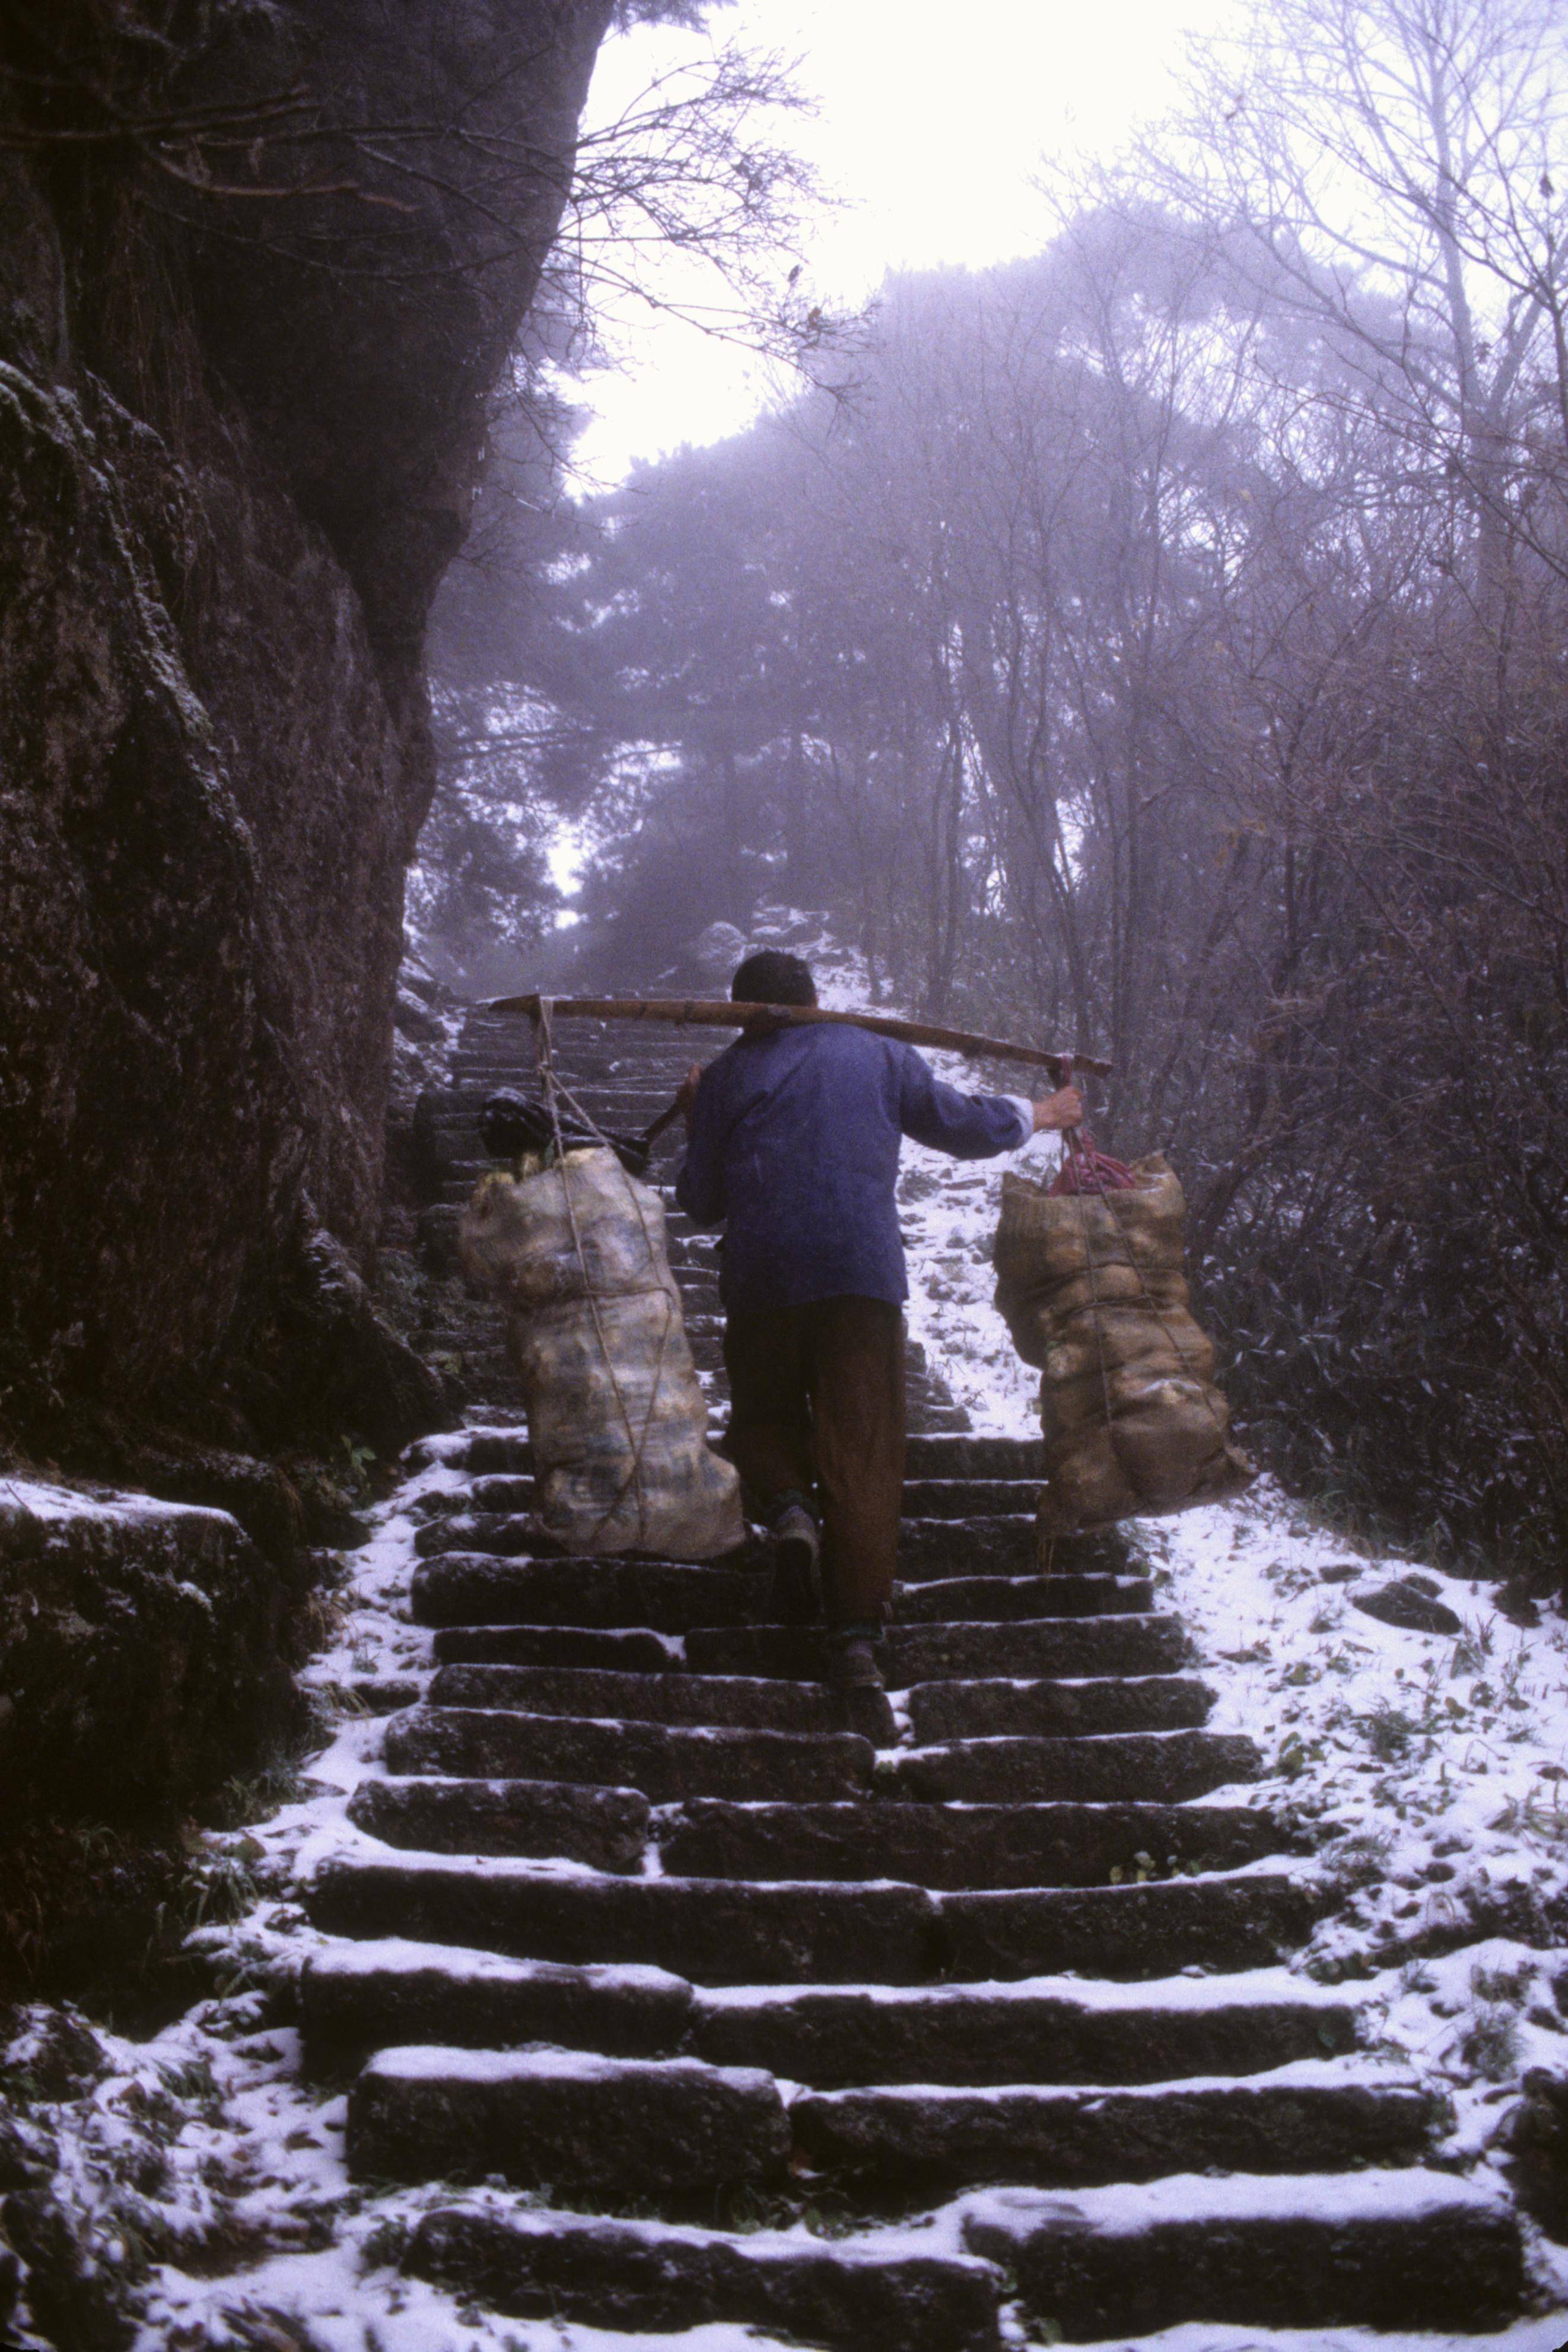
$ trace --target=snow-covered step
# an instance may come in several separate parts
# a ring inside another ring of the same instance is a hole
[[[674,1090],[653,1083],[619,1082],[604,1077],[570,1081],[570,1094],[599,1123],[637,1130],[667,1108]],[[501,1075],[495,1075],[495,1067],[454,1067],[456,1082],[438,1096],[428,1096],[423,1099],[434,1106],[421,1119],[422,1128],[429,1129],[476,1120],[485,1104],[498,1087],[508,1085],[531,1098],[542,1098],[542,1090],[532,1076],[515,1070],[507,1076],[503,1063]],[[562,1109],[570,1115],[570,1107],[563,1102]]]
[[[450,1554],[474,1553],[509,1559],[551,1553],[548,1539],[543,1537],[539,1520],[532,1511],[480,1511],[474,1507],[471,1494],[452,1497],[444,1508],[428,1517],[420,1528],[414,1541],[415,1557],[425,1561]]]
[[[1416,2169],[1281,2179],[1247,2175],[1214,2179],[1178,2175],[1141,2188],[1119,2185],[1073,2195],[998,2189],[972,2201],[964,2225],[967,2244],[1009,2266],[1029,2311],[1051,2320],[1068,2342],[1146,2335],[1186,2322],[1230,2322],[1258,2326],[1365,2326],[1383,2329],[1465,2331],[1500,2326],[1521,2309],[1525,2283],[1518,2224],[1511,2209],[1492,2194],[1446,2174]]]
[[[1413,2165],[1427,2151],[1440,2118],[1438,2102],[1412,2078],[1365,2059],[1299,2061],[1262,2074],[1179,2079],[1146,2085],[881,2086],[802,2094],[790,2105],[790,2128],[798,2148],[812,2163],[909,2195],[990,2182],[1086,2187],[1207,2169],[1263,2173],[1332,2172],[1357,2165]]]
[[[516,2187],[660,2194],[765,2181],[783,2175],[790,2151],[789,2127],[776,2081],[760,2071],[718,2068],[695,2059],[626,2059],[567,2049],[468,2050],[427,2043],[378,2052],[357,2078],[349,2099],[347,2149],[354,2176],[405,2181],[502,2177]]]
[[[904,1625],[935,1622],[998,1622],[1050,1616],[1149,1613],[1154,1591],[1150,1580],[1108,1574],[1069,1574],[1051,1576],[946,1576],[903,1583],[898,1593],[895,1612]]]
[[[1126,1979],[1167,1975],[1193,1966],[1220,1970],[1257,1967],[1281,1959],[1307,1938],[1323,1897],[1315,1885],[1285,1870],[1255,1864],[1249,1872],[1086,1889],[967,1891],[939,1896],[947,1974],[964,1979],[1032,1976],[1048,1968]]]
[[[927,1981],[940,1971],[943,1956],[936,1896],[900,1884],[759,1883],[601,1875],[520,1862],[424,1854],[355,1854],[326,1862],[305,1894],[312,1923],[332,1934],[367,1937],[403,1937],[574,1964],[634,1961],[664,1968],[700,1983]]]
[[[1139,1799],[1178,1804],[1225,1786],[1259,1778],[1262,1763],[1255,1743],[1244,1736],[1185,1729],[1166,1732],[1111,1733],[1060,1738],[1006,1736],[958,1740],[897,1751],[883,1759],[882,1784],[897,1793],[928,1801],[1021,1802],[1073,1800],[1102,1802]]]
[[[415,1442],[407,1457],[415,1473],[437,1464],[453,1471],[473,1475],[495,1473],[523,1474],[533,1470],[533,1454],[526,1425],[482,1423],[457,1431],[440,1433]]]
[[[960,1519],[905,1516],[901,1522],[898,1550],[898,1575],[915,1582],[930,1577],[962,1573],[1022,1577],[1036,1574],[1040,1566],[1038,1532],[1031,1501],[1028,1513],[996,1514]]]
[[[434,1516],[444,1517],[462,1513],[497,1514],[505,1515],[532,1512],[538,1500],[537,1483],[530,1472],[490,1473],[475,1477],[463,1494],[441,1497]]]
[[[661,1802],[692,1793],[740,1798],[820,1800],[849,1796],[870,1784],[875,1754],[870,1741],[852,1733],[753,1730],[527,1715],[506,1709],[423,1706],[389,1719],[385,1736],[385,1760],[394,1774],[434,1772],[446,1777],[575,1780],[601,1786],[632,1788]]]
[[[453,1158],[445,1162],[445,1179],[441,1185],[439,1198],[444,1202],[460,1207],[466,1204],[479,1178],[491,1171],[497,1163],[486,1158],[460,1159]]]
[[[700,1990],[669,1970],[632,1964],[580,1966],[516,1959],[458,1946],[387,1939],[329,1941],[308,1958],[300,1979],[300,2027],[313,2061],[342,2066],[389,2044],[435,2040],[460,2046],[510,2047],[537,2041],[625,2055],[672,2055],[685,2048],[716,2064],[755,2067],[818,2088],[900,2084],[1137,2084],[1202,2075],[1241,2077],[1352,2051],[1356,2044],[1356,2010],[1343,1995],[1273,1970],[1126,1985],[1051,1977],[1009,1983],[921,1986],[747,1985]]]
[[[1147,2083],[1223,2072],[1235,2077],[1352,2051],[1357,2041],[1356,2010],[1343,1995],[1273,1968],[1223,1976],[1197,1974],[1131,1985],[1042,1975],[1014,1983],[984,1982],[904,1988],[883,1985],[736,1987],[698,1991],[690,2021],[690,2047],[716,2063],[759,2065],[789,2080],[826,2088],[891,2084],[977,2085]]]
[[[931,2243],[930,2234],[910,2230],[828,2240],[796,2232],[753,2231],[741,2235],[650,2221],[599,2219],[486,2202],[440,2208],[419,2220],[403,2257],[404,2270],[463,2296],[476,2295],[510,2315],[555,2318],[644,2334],[717,2326],[763,2331],[831,2352],[1001,2352],[998,2316],[1005,2283],[995,2264]]]
[[[426,1558],[413,1579],[411,1604],[416,1622],[433,1626],[469,1623],[557,1623],[577,1627],[643,1627],[676,1633],[699,1626],[745,1625],[757,1612],[766,1591],[766,1579],[739,1570],[620,1559],[507,1559],[455,1546],[445,1557]],[[493,1527],[523,1528],[522,1521],[495,1521]]]
[[[1040,1484],[1038,1480],[959,1475],[940,1478],[911,1472],[907,1474],[902,1497],[905,1517],[966,1520],[994,1517],[1032,1516],[1039,1502]]]
[[[906,1471],[908,1477],[998,1479],[1039,1482],[1046,1475],[1047,1451],[1040,1438],[1015,1438],[986,1433],[910,1435],[906,1442]]]
[[[1043,1614],[1077,1614],[1107,1607],[1149,1607],[1149,1587],[1143,1579],[1116,1578],[1104,1573],[1037,1575],[1035,1527],[1032,1517],[994,1517],[968,1519],[904,1519],[899,1534],[898,1575],[910,1587],[909,1605],[917,1613],[936,1604],[922,1601],[918,1587],[947,1580],[1030,1580]],[[425,1562],[455,1553],[529,1560],[550,1550],[531,1507],[532,1496],[519,1477],[500,1490],[514,1497],[499,1507],[481,1507],[478,1491],[456,1497],[431,1515],[416,1538],[415,1550]],[[1027,1613],[1019,1602],[1005,1611],[1009,1616]],[[709,1575],[734,1571],[718,1567],[706,1570]],[[505,1361],[497,1341],[497,1361]]]
[[[818,1732],[843,1730],[842,1702],[826,1685],[753,1678],[697,1675],[675,1671],[650,1674],[539,1667],[502,1664],[444,1664],[432,1681],[429,1702],[437,1706],[519,1708],[525,1712],[680,1725]]]
[[[569,1859],[610,1872],[637,1871],[652,1835],[664,1868],[675,1875],[765,1879],[883,1878],[945,1889],[1088,1886],[1183,1869],[1229,1870],[1294,1846],[1294,1840],[1263,1809],[1130,1802],[942,1807],[893,1801],[781,1803],[695,1798],[655,1807],[637,1790],[538,1779],[423,1776],[366,1778],[349,1804],[350,1818],[368,1834],[397,1848],[424,1852]]]
[[[1055,1737],[1144,1730],[1158,1731],[1201,1727],[1213,1706],[1213,1692],[1195,1676],[1170,1675],[1101,1676],[1077,1680],[1009,1679],[941,1681],[915,1685],[904,1698],[916,1744],[930,1746],[955,1739],[1027,1735]]]
[[[347,1855],[326,1862],[306,1895],[313,1923],[336,1935],[411,1937],[567,1962],[640,1961],[669,1969],[697,1983],[835,1982],[922,1983],[944,1975],[966,1980],[1038,1975],[1047,1966],[1129,1979],[1168,1975],[1193,1965],[1231,1969],[1270,1964],[1305,1938],[1314,1916],[1315,1890],[1289,1873],[1257,1864],[1249,1872],[1100,1888],[934,1893],[908,1884],[623,1877],[514,1860],[392,1853]]]
[[[690,1982],[668,1971],[642,1966],[578,1966],[514,1959],[492,1952],[391,1938],[328,1942],[308,1958],[299,1980],[299,2027],[312,2064],[340,2067],[361,2061],[380,2047],[431,2041],[476,2047],[507,2047],[537,2041],[624,2056],[673,2056],[688,2031],[694,2000]]]
[[[654,1055],[618,1069],[612,1059],[557,1055],[557,1071],[563,1084],[575,1097],[650,1095],[657,1107],[667,1104],[693,1059],[703,1060],[707,1056],[700,1050],[695,1055]],[[454,1093],[476,1093],[482,1101],[497,1084],[511,1084],[528,1095],[542,1094],[542,1079],[528,1045],[499,1036],[493,1039],[464,1039],[448,1066],[453,1085],[424,1099],[448,1102]]]
[[[1179,1620],[1166,1613],[1078,1618],[1054,1617],[995,1625],[954,1623],[890,1627],[883,1654],[885,1677],[893,1688],[941,1679],[968,1680],[996,1676],[1088,1677],[1113,1675],[1152,1675],[1176,1669],[1188,1663],[1189,1643]],[[819,1648],[810,1630],[739,1622],[693,1625],[685,1639],[687,1665],[698,1672],[810,1679],[819,1669]]]
[[[653,1675],[679,1664],[683,1647],[678,1638],[640,1629],[541,1625],[476,1624],[435,1630],[432,1646],[438,1664],[500,1662],[533,1666]]]
[[[1289,1843],[1266,1811],[1241,1807],[1193,1807],[1152,1803],[932,1806],[882,1799],[870,1803],[746,1804],[696,1799],[656,1810],[652,1826],[664,1870],[676,1876],[774,1879],[895,1879],[936,1888],[1104,1885],[1113,1871],[1135,1881],[1141,1854],[1160,1873],[1182,1865],[1225,1869],[1245,1865]]]
[[[348,1808],[350,1819],[368,1834],[402,1850],[567,1859],[603,1871],[630,1872],[642,1867],[652,1811],[646,1795],[631,1789],[540,1780],[413,1777],[369,1776],[361,1782]]]

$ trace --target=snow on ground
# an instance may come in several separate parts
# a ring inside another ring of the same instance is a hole
[[[1038,1435],[1039,1373],[1019,1360],[991,1299],[995,1285],[990,1256],[998,1218],[1003,1171],[1009,1168],[1037,1181],[1050,1179],[1059,1161],[1061,1147],[1052,1136],[1040,1135],[1023,1150],[1003,1160],[967,1164],[919,1145],[905,1144],[899,1184],[900,1223],[911,1271],[907,1327],[977,1430],[1019,1437]],[[973,1073],[955,1055],[934,1054],[928,1056],[942,1076],[956,1084],[973,1087]]]
[[[205,1507],[162,1500],[136,1491],[122,1491],[110,1487],[64,1486],[7,1474],[0,1476],[0,1513],[10,1513],[21,1520],[47,1525],[78,1525],[89,1521],[103,1528],[115,1524],[142,1526],[180,1520],[193,1530],[205,1525],[238,1532],[228,1514]]]
[[[1517,1627],[1493,1611],[1487,1585],[1428,1573],[1427,1581],[1461,1622],[1458,1633],[1401,1631],[1363,1612],[1355,1601],[1412,1573],[1408,1559],[1374,1557],[1313,1520],[1267,1479],[1239,1502],[1136,1525],[1134,1542],[1195,1636],[1218,1697],[1212,1727],[1249,1733],[1263,1751],[1265,1774],[1248,1797],[1294,1813],[1318,1838],[1317,1865],[1335,1900],[1296,1965],[1322,1982],[1354,1984],[1366,2007],[1375,2047],[1405,2061],[1451,2103],[1452,2124],[1438,2158],[1502,2184],[1521,2086],[1532,2068],[1568,2078],[1568,1628],[1554,1610],[1537,1627]],[[1541,2242],[1542,2274],[1560,2301],[1568,2301],[1568,2254]]]

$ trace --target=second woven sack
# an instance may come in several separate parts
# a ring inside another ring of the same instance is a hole
[[[737,1473],[706,1444],[707,1407],[694,1366],[665,1246],[664,1209],[658,1196],[627,1173],[609,1149],[580,1150],[517,1179],[497,1173],[482,1179],[459,1224],[459,1252],[469,1280],[497,1296],[507,1311],[508,1345],[524,1387],[541,1521],[546,1531],[569,1552],[610,1554],[632,1549],[691,1561],[716,1557],[745,1538]]]
[[[1167,1513],[1234,1496],[1254,1477],[1252,1466],[1228,1436],[1228,1406],[1211,1379],[1216,1351],[1191,1315],[1183,1266],[1185,1205],[1179,1181],[1162,1156],[1134,1163],[1135,1187],[1109,1193],[1052,1194],[1023,1176],[1006,1174],[995,1254],[998,1304],[1023,1360],[1041,1368],[1040,1411],[1049,1475],[1039,1518],[1044,1538],[1087,1532],[1138,1515]]]

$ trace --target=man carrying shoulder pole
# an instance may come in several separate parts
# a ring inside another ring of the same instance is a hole
[[[915,1047],[852,1026],[784,1026],[746,1033],[703,1070],[693,1066],[681,1091],[689,1146],[675,1188],[678,1205],[700,1225],[724,1224],[721,1295],[726,1312],[725,1360],[732,1394],[728,1450],[778,1547],[779,1585],[810,1596],[826,1618],[829,1675],[845,1689],[880,1685],[875,1651],[891,1609],[904,1475],[904,1301],[909,1292],[894,1201],[902,1137],[970,1160],[1018,1150],[1036,1130],[1077,1127],[1083,1116],[1079,1090],[1068,1086],[1044,1100],[966,1094],[937,1080]],[[797,957],[768,950],[747,958],[735,973],[730,997],[737,1003],[815,1005],[810,969]]]

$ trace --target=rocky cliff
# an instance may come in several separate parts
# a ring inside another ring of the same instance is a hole
[[[352,1270],[374,1246],[404,873],[432,790],[421,646],[427,602],[465,528],[490,394],[532,298],[570,178],[578,116],[612,0],[223,0],[142,10],[131,0],[22,0],[0,24],[0,1427],[67,1457],[106,1428],[198,1429],[210,1443],[267,1450],[332,1424],[391,1444],[436,1408],[424,1372],[372,1321]]]

